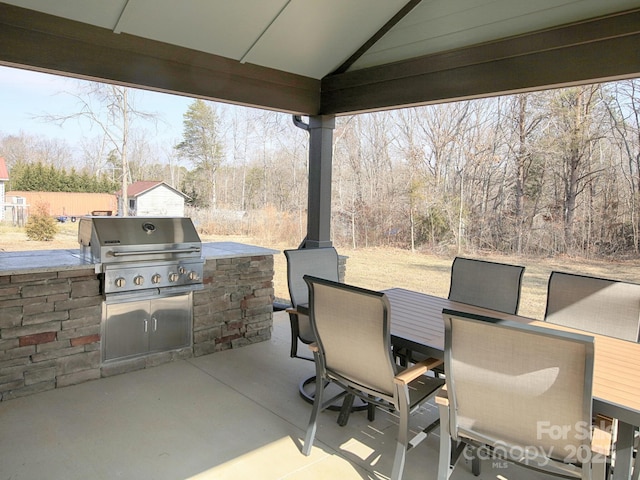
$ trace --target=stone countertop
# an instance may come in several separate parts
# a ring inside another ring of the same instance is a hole
[[[233,242],[211,242],[211,243],[202,243],[202,257],[206,259],[233,257],[260,256],[261,255],[272,255],[280,253],[281,251],[252,245]]]
[[[94,264],[82,259],[79,249],[59,249],[54,250],[19,251],[13,252],[0,252],[0,276],[20,274],[26,274],[68,270],[89,269],[94,269]],[[205,259],[239,257],[262,255],[274,255],[280,251],[257,246],[233,242],[212,242],[202,244],[202,255]]]

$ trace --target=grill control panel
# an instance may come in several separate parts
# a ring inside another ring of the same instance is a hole
[[[123,264],[109,265],[104,270],[104,293],[126,292],[154,288],[195,285],[201,284],[203,275],[203,263],[200,259],[196,261],[185,261],[150,263],[141,263],[127,267]]]

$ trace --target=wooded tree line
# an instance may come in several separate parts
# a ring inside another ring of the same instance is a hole
[[[87,171],[77,172],[73,167],[69,170],[51,165],[46,166],[40,162],[36,163],[20,163],[13,166],[9,183],[9,190],[28,191],[65,192],[106,193],[112,193],[118,188],[118,184],[104,174],[97,176],[90,176]]]
[[[640,201],[640,79],[615,82],[336,118],[334,137],[332,234],[336,245],[366,246],[391,245],[409,248],[453,249],[460,252],[483,250],[522,254],[552,254],[613,255],[638,254]],[[269,219],[286,235],[300,241],[305,231],[307,199],[308,133],[294,126],[290,115],[223,105],[195,100],[185,115],[181,141],[154,152],[143,144],[130,149],[131,180],[164,180],[196,198],[193,214],[202,220],[213,219],[218,210],[269,211]],[[17,139],[4,137],[0,142],[0,155],[7,157],[7,141]],[[147,152],[138,158],[136,151]]]

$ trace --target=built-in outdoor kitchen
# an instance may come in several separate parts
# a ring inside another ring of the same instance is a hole
[[[145,368],[175,360],[208,354],[270,339],[273,305],[273,256],[277,251],[261,247],[232,242],[202,243],[191,219],[182,217],[94,217],[82,217],[78,223],[78,249],[35,251],[0,252],[0,401]]]

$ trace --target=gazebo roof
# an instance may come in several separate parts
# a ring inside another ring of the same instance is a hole
[[[107,2],[100,0],[11,0],[0,3],[0,64],[141,87],[166,92],[305,115],[341,114],[476,97],[637,76],[640,72],[640,0],[322,0],[237,0],[231,1],[115,0]]]

